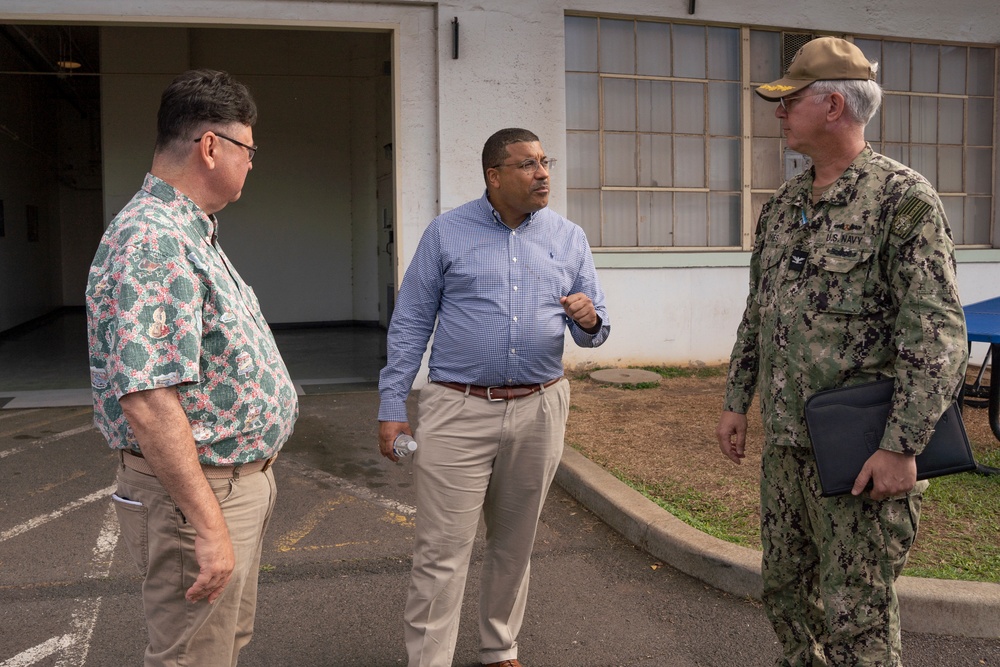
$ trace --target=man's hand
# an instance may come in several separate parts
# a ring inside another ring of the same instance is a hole
[[[230,580],[235,564],[235,556],[228,531],[224,527],[223,531],[204,531],[197,533],[195,540],[195,549],[196,559],[199,565],[199,574],[196,580],[186,593],[185,597],[190,602],[196,602],[207,597],[209,603],[214,603]]]
[[[855,496],[860,495],[871,481],[872,485],[870,495],[873,500],[881,500],[907,493],[915,486],[917,471],[915,456],[879,449],[867,460],[857,478],[851,492]]]
[[[592,334],[597,333],[600,321],[593,304],[592,300],[585,293],[577,293],[567,296],[561,297],[560,302],[566,314],[572,319],[586,332]]]
[[[723,411],[716,430],[716,434],[722,454],[739,465],[745,457],[745,451],[747,427],[747,416],[743,414],[727,411]]]
[[[401,433],[405,433],[412,436],[412,432],[408,422],[399,422],[383,421],[379,423],[379,448],[382,455],[394,462],[400,460],[393,453],[393,444],[396,437]]]
[[[145,458],[159,481],[195,531],[195,552],[200,571],[196,581],[184,595],[191,603],[206,598],[211,603],[219,597],[228,583],[235,565],[235,556],[227,526],[217,499],[200,466],[190,424],[181,406],[174,386],[126,394],[119,399],[120,404]]]

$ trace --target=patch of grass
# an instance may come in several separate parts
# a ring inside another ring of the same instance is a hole
[[[660,385],[655,382],[643,382],[639,383],[627,383],[614,385],[615,388],[626,390],[635,390],[650,389],[658,387]]]
[[[1000,549],[996,537],[1000,532],[1000,476],[983,476],[973,472],[934,479],[924,498],[916,544],[911,549],[903,575],[918,577],[1000,583]],[[630,478],[619,470],[610,470],[613,475],[688,525],[716,538],[754,549],[760,549],[760,530],[751,508],[733,507],[703,492],[672,482],[649,482]],[[1000,449],[976,457],[987,466],[999,463]]]
[[[633,366],[662,376],[660,390],[626,393],[613,386],[597,384],[585,377],[574,391],[574,403],[583,406],[568,422],[567,445],[577,447],[584,455],[682,521],[707,534],[749,548],[760,549],[757,482],[762,430],[757,404],[748,413],[753,441],[748,447],[749,466],[733,467],[719,459],[714,433],[727,367],[677,366]],[[1000,583],[1000,477],[968,473],[933,479],[924,499],[916,542],[909,555],[904,575]],[[964,420],[979,464],[1000,469],[1000,445],[989,427],[985,410],[967,409]]]
[[[924,500],[916,544],[911,551],[904,574],[926,577],[1000,582],[1000,549],[996,537],[1000,532],[1000,476],[986,476],[973,473],[962,473],[933,480]],[[983,453],[982,463],[997,458]]]
[[[986,476],[973,473],[965,473],[934,479],[924,498],[917,540],[909,555],[904,572],[907,576],[1000,583],[1000,545],[995,537],[1000,533],[1000,476]],[[651,483],[630,478],[618,470],[611,470],[612,474],[682,521],[711,536],[749,548],[760,549],[759,526],[751,508],[733,507],[702,492],[671,482]],[[977,452],[977,460],[986,465],[1000,465],[1000,450]]]
[[[643,483],[628,478],[619,471],[611,471],[616,477],[635,490],[641,493],[674,516],[702,532],[719,539],[747,547],[760,549],[760,542],[756,519],[751,511],[741,511],[737,508],[728,507],[721,501],[691,489],[686,489],[670,483]]]

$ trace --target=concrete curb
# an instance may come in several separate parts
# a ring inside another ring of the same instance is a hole
[[[683,572],[730,594],[759,599],[762,591],[760,552],[732,544],[707,535],[684,523],[570,447],[565,447],[555,481],[582,504],[635,545]],[[937,580],[902,576],[897,584],[902,628],[907,631],[934,634],[1000,639],[1000,585],[991,583]]]

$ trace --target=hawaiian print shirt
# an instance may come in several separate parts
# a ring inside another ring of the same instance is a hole
[[[112,222],[103,237],[90,270],[86,296],[90,366],[96,423],[113,449],[140,449],[117,400],[125,394],[174,385],[190,422],[201,464],[220,466],[246,463],[272,457],[290,436],[298,413],[298,397],[252,289],[241,279],[217,242],[217,223],[187,197],[149,173],[142,188]]]

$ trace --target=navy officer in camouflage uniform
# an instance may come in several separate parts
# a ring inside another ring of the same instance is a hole
[[[738,465],[745,453],[748,407],[759,388],[765,440],[762,456],[761,507],[764,604],[783,649],[782,666],[901,666],[898,606],[894,586],[916,534],[924,482],[917,482],[915,456],[927,445],[936,422],[952,400],[963,377],[967,355],[966,331],[957,288],[953,241],[940,200],[928,181],[910,168],[874,152],[864,139],[864,128],[881,104],[882,92],[875,80],[875,68],[856,46],[840,38],[821,37],[806,44],[793,59],[786,77],[756,89],[764,99],[779,102],[776,112],[789,147],[812,158],[812,167],[784,184],[760,212],[751,262],[750,294],[732,354],[724,407],[716,432],[722,453]],[[859,475],[850,495],[822,498],[804,417],[805,400],[817,391],[888,378],[896,380],[893,402],[884,438]]]

